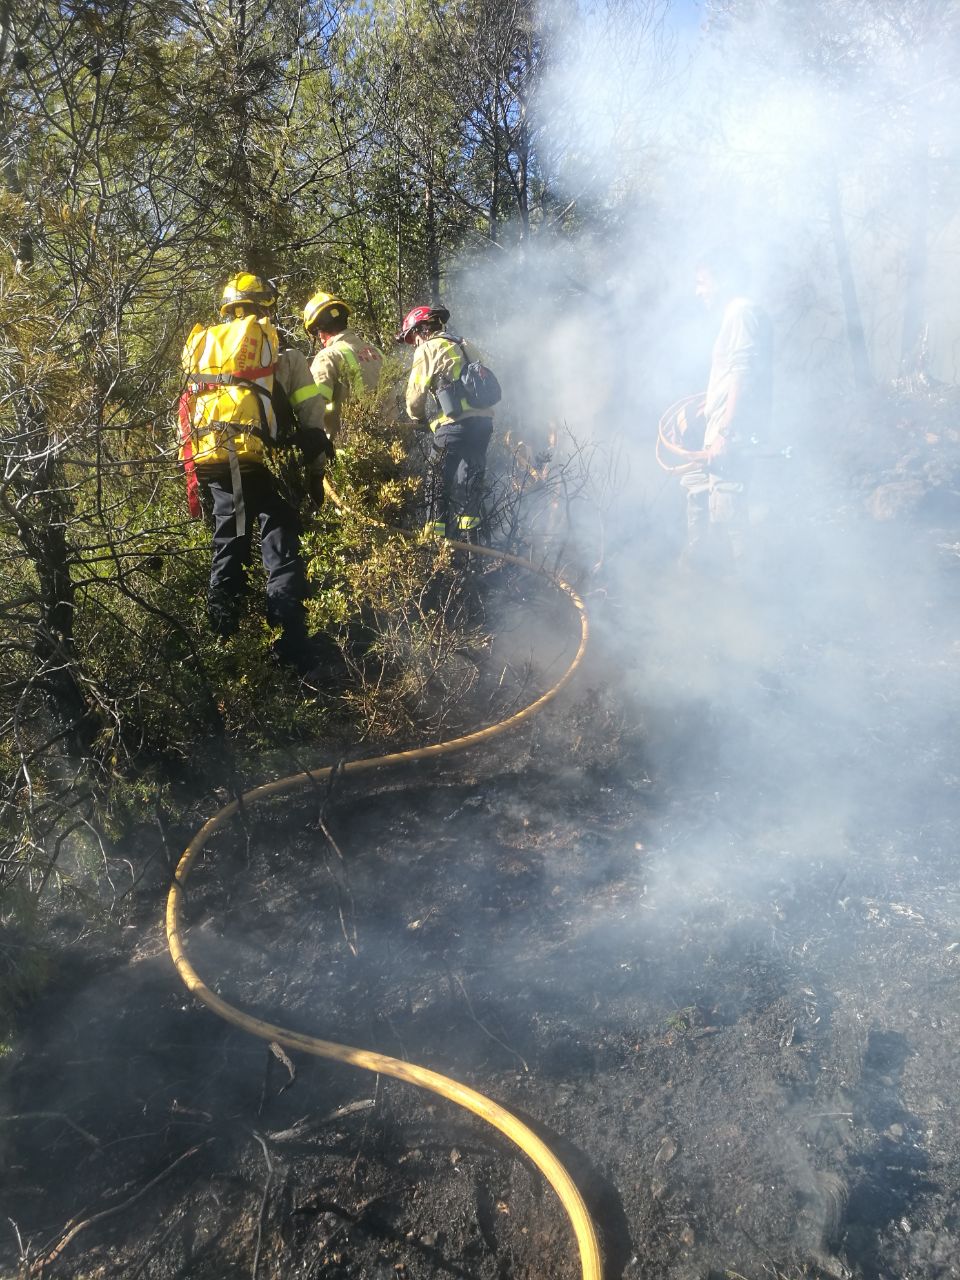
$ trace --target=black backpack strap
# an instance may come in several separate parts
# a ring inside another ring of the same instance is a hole
[[[277,434],[276,443],[281,449],[291,443],[297,427],[297,420],[287,392],[275,376],[271,396],[271,400],[277,424]]]

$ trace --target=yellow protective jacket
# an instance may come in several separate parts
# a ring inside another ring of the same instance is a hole
[[[471,417],[492,418],[493,412],[491,408],[478,409],[463,402],[463,411],[454,415],[441,413],[432,393],[459,378],[466,365],[482,359],[481,354],[475,346],[445,333],[440,333],[419,344],[416,349],[406,391],[406,409],[410,418],[419,422],[428,422],[434,432],[441,425]]]
[[[348,329],[336,335],[318,353],[311,363],[311,372],[318,391],[324,400],[326,411],[325,428],[331,439],[335,439],[341,425],[342,406],[349,400],[359,398],[377,388],[381,374],[384,357],[378,349]]]
[[[283,390],[300,425],[309,429],[323,427],[325,407],[303,354],[295,350],[279,351],[279,339],[273,324],[264,317],[251,316],[207,327],[197,324],[187,339],[182,356],[187,385],[180,407],[181,442],[180,457],[202,468],[231,462],[231,452],[241,465],[262,464],[266,448],[278,444],[278,424],[272,397],[275,382]]]

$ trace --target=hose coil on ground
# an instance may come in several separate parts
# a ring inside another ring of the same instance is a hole
[[[583,1280],[601,1280],[602,1268],[597,1234],[581,1194],[567,1170],[545,1143],[510,1111],[471,1088],[435,1071],[378,1053],[299,1033],[267,1022],[226,1002],[204,983],[187,956],[181,923],[184,889],[194,863],[210,839],[240,810],[271,797],[313,786],[330,778],[334,766],[326,766],[290,775],[255,787],[219,810],[197,831],[180,858],[167,899],[166,928],[169,950],[179,976],[193,996],[227,1022],[259,1038],[298,1051],[393,1077],[429,1090],[474,1113],[508,1137],[534,1162],[559,1196],[577,1239]],[[451,541],[451,547],[514,564],[544,577],[566,595],[577,611],[581,637],[574,659],[556,683],[536,700],[502,721],[448,741],[381,756],[350,761],[337,769],[344,774],[358,774],[445,756],[496,739],[537,715],[565,689],[585,656],[590,627],[584,603],[572,586],[520,557],[482,547]],[[329,485],[326,490],[338,507],[343,505]]]
[[[688,416],[702,413],[706,398],[705,393],[700,392],[678,399],[660,417],[655,452],[656,460],[662,469],[671,474],[683,475],[702,465],[707,456],[705,450],[691,450],[679,442],[687,428]],[[672,460],[664,458],[664,451],[673,456]]]

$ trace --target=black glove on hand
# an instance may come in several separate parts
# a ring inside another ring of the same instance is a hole
[[[322,428],[301,428],[296,433],[293,439],[294,445],[299,448],[306,463],[311,464],[321,457],[326,457],[332,462],[335,458],[335,451],[334,446],[330,438]]]
[[[324,471],[322,467],[314,463],[308,471],[307,486],[309,496],[317,508],[322,507],[324,500]]]

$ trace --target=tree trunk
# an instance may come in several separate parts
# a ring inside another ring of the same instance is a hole
[[[521,239],[525,242],[529,237],[529,138],[528,129],[525,117],[519,131],[517,149],[518,160],[517,193],[518,205],[521,227]]]
[[[425,187],[425,204],[427,247],[427,259],[428,281],[431,303],[436,306],[440,303],[440,282],[441,274],[439,244],[436,221],[436,212],[432,171],[428,175]]]
[[[901,340],[901,369],[906,372],[912,371],[917,358],[925,321],[928,260],[928,231],[930,188],[929,116],[926,109],[922,107],[918,123],[909,174],[909,214],[905,269],[903,324]]]
[[[24,455],[41,459],[35,469],[21,468],[14,502],[5,490],[2,496],[3,506],[16,527],[20,542],[36,574],[39,616],[34,627],[34,651],[39,663],[38,684],[45,689],[51,710],[70,730],[69,740],[74,751],[83,752],[91,746],[96,730],[87,700],[77,679],[74,661],[74,615],[76,588],[71,575],[72,558],[66,535],[66,511],[60,495],[68,488],[55,457],[54,442],[46,429],[44,414],[28,393],[21,393],[16,408],[17,425],[22,435]]]
[[[830,227],[835,250],[845,319],[845,328],[852,362],[855,387],[860,391],[867,391],[875,384],[867,348],[861,312],[843,220],[838,179],[835,169],[831,168],[827,176],[825,191]]]
[[[404,248],[403,233],[403,173],[401,161],[399,132],[396,139],[395,158],[395,183],[396,205],[395,240],[396,248],[395,278],[396,298],[396,309],[399,316],[404,315],[403,282],[403,252]]]
[[[528,105],[525,92],[518,92],[518,104],[520,115],[517,137],[517,154],[518,162],[517,185],[517,196],[521,227],[521,237],[524,242],[529,238],[529,183],[530,161],[530,139]],[[528,44],[524,51],[525,74],[524,83],[530,78],[532,63],[532,51]]]
[[[491,243],[499,244],[499,226],[498,209],[500,197],[500,137],[495,106],[491,118],[493,143],[491,165],[492,172],[491,183],[490,206],[488,220],[488,232]]]

